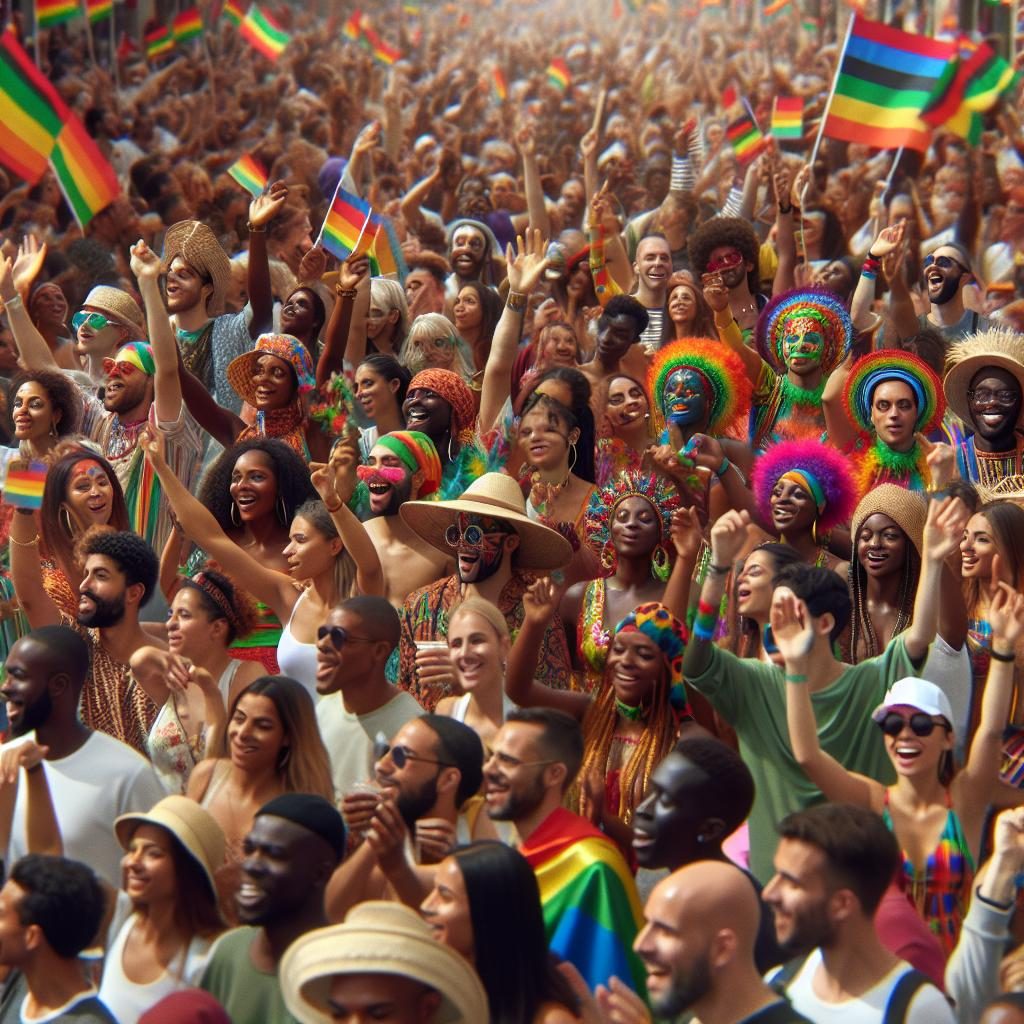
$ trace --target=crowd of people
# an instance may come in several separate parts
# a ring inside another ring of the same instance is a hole
[[[113,53],[73,22],[42,34],[38,59],[117,173],[122,194],[79,229],[51,173],[30,186],[0,171],[0,649],[6,740],[0,747],[0,1022],[622,1024],[693,1019],[709,1024],[1014,1024],[1024,1013],[1024,583],[1024,148],[1016,86],[989,112],[977,147],[940,128],[925,155],[825,141],[809,161],[848,13],[826,10],[811,24],[792,5],[771,22],[745,4],[697,11],[593,3],[574,8],[494,3],[357,11],[357,25],[393,38],[400,58],[389,68],[340,30],[349,11],[274,10],[291,41],[275,63],[253,52],[227,19],[204,7],[205,37],[149,64],[131,43],[133,11],[117,9],[122,41]],[[338,190],[366,199],[402,250],[394,274],[359,248],[339,262],[317,232]],[[726,131],[731,90],[767,131],[776,97],[802,97],[805,133],[741,160]],[[267,168],[269,185],[252,197],[224,172],[244,154]]]

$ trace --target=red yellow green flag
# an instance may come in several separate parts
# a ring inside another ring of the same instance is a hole
[[[86,0],[86,8],[88,20],[90,24],[95,24],[112,15],[113,11],[113,0]]]
[[[47,28],[64,23],[81,14],[81,8],[76,0],[36,0],[35,7],[36,23],[39,28]]]
[[[241,23],[240,30],[243,37],[259,52],[270,60],[276,60],[286,48],[291,38],[270,16],[254,3]]]
[[[546,71],[547,78],[550,84],[563,93],[567,90],[571,82],[571,75],[565,61],[560,58],[556,58],[550,62]]]
[[[91,219],[118,196],[120,189],[116,174],[76,116],[68,110],[68,116],[49,159],[59,184],[78,223],[84,229]]]
[[[246,9],[241,2],[241,0],[226,0],[221,12],[222,16],[237,26],[240,26],[245,17]]]
[[[146,34],[144,39],[147,58],[154,59],[164,55],[171,51],[175,45],[173,36],[169,27],[165,26],[159,26]]]
[[[204,30],[203,20],[197,7],[192,7],[176,15],[173,24],[173,35],[176,42],[184,42],[201,36]]]

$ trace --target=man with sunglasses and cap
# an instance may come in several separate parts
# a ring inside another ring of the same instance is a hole
[[[99,398],[105,379],[103,365],[106,359],[113,357],[117,349],[128,342],[146,338],[145,318],[137,303],[128,293],[112,286],[100,285],[90,290],[81,309],[72,316],[71,324],[75,332],[74,352],[82,361],[86,372],[95,384]]]
[[[319,696],[316,709],[318,727],[330,757],[332,780],[338,798],[373,776],[376,754],[373,749],[381,736],[387,741],[406,723],[422,714],[423,709],[409,693],[391,684],[386,677],[385,666],[398,644],[401,628],[398,613],[385,598],[373,596],[356,596],[346,600],[331,610],[325,624],[318,629],[316,687]]]
[[[450,690],[454,677],[446,643],[448,618],[453,607],[473,593],[494,603],[504,615],[513,635],[524,620],[522,596],[536,577],[532,573],[557,571],[567,566],[573,554],[571,544],[559,533],[529,518],[518,482],[503,473],[486,473],[473,482],[460,498],[448,501],[412,501],[401,505],[400,515],[416,534],[436,549],[456,556],[456,573],[411,593],[403,603],[398,683],[430,711]],[[570,674],[569,653],[561,621],[556,615],[545,631],[537,671],[537,681],[556,688],[567,688]],[[417,649],[426,642],[434,649]]]

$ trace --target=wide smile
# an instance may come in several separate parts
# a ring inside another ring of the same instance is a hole
[[[418,423],[425,423],[429,419],[429,415],[427,411],[421,407],[417,406],[412,406],[406,414],[407,425]]]
[[[250,909],[260,903],[265,897],[265,892],[261,887],[250,881],[243,881],[237,890],[235,898],[237,903],[241,906]]]

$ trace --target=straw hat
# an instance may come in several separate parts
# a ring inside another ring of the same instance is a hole
[[[943,386],[949,407],[968,425],[972,423],[967,393],[972,379],[979,370],[998,367],[1014,375],[1024,394],[1024,336],[1008,327],[1000,327],[977,333],[951,347],[947,355],[947,363],[950,367],[944,378]]]
[[[390,901],[368,901],[353,907],[343,924],[318,929],[301,936],[286,951],[278,971],[283,998],[290,1013],[303,1024],[330,1024],[332,1018],[326,1009],[331,977],[348,974],[385,974],[410,978],[439,992],[443,999],[436,1018],[438,1024],[482,1024],[489,1019],[488,999],[483,986],[470,964],[452,949],[433,938],[430,929],[411,908]]]
[[[923,533],[927,515],[927,503],[923,495],[895,484],[882,483],[867,493],[857,506],[851,522],[851,532],[855,547],[857,536],[864,522],[874,514],[881,513],[893,520],[903,531],[920,556],[923,540]]]
[[[459,512],[490,516],[512,523],[520,539],[517,561],[519,568],[533,570],[554,570],[568,565],[573,555],[571,544],[556,531],[532,520],[527,516],[525,501],[517,481],[502,473],[486,473],[473,482],[458,499],[446,501],[410,501],[401,505],[399,512],[405,523],[432,546],[445,553],[452,551],[445,541],[445,532],[456,520]]]
[[[975,488],[983,504],[987,504],[997,501],[1010,501],[1024,507],[1024,474],[1013,474],[1000,479],[996,484],[989,486],[979,483],[975,483]]]
[[[144,316],[139,306],[127,292],[115,287],[101,285],[91,289],[83,303],[83,307],[97,310],[121,325],[133,331],[132,338],[146,338],[146,328]]]
[[[170,832],[200,867],[208,880],[212,894],[216,895],[214,873],[224,862],[226,843],[224,834],[216,820],[196,802],[181,795],[170,795],[161,800],[147,813],[133,813],[120,816],[114,822],[115,835],[122,847],[127,850],[133,832],[140,824],[150,824],[159,826]]]
[[[202,275],[209,277],[214,291],[207,304],[207,311],[212,316],[218,316],[223,310],[225,298],[231,281],[231,262],[213,231],[204,223],[192,220],[179,222],[169,227],[165,235],[163,258],[165,267],[169,266],[175,257],[180,256],[193,268]]]
[[[263,334],[257,339],[254,348],[238,356],[229,363],[226,369],[227,380],[235,392],[251,405],[257,406],[256,387],[253,381],[259,357],[264,354],[270,354],[287,363],[295,374],[297,387],[296,396],[307,393],[315,388],[315,376],[311,358],[303,343],[293,336],[285,334]]]

